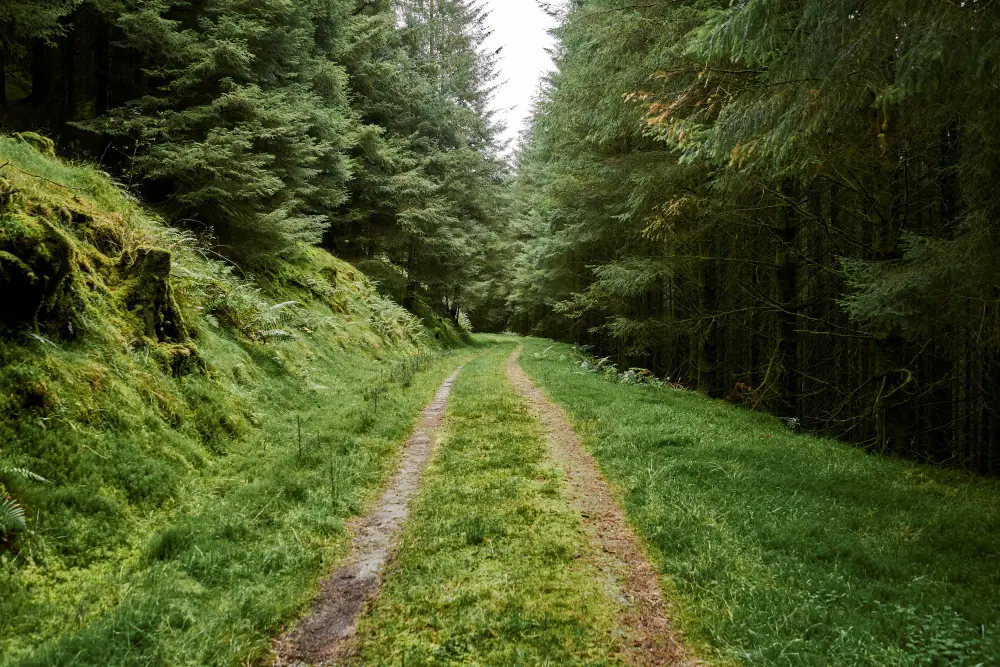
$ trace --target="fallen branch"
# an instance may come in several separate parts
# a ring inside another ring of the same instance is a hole
[[[45,177],[30,173],[14,165],[13,165],[8,161],[1,165],[0,166],[0,170],[9,167],[23,174],[52,184],[62,188],[76,192],[82,192],[79,189],[68,186]],[[85,190],[83,192],[90,192]]]

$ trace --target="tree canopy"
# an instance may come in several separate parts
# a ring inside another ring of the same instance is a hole
[[[482,247],[497,221],[506,169],[497,138],[500,128],[488,106],[495,82],[494,57],[483,52],[486,10],[475,0],[303,0],[215,0],[193,3],[182,0],[12,0],[1,9],[5,123],[12,130],[39,130],[56,138],[62,149],[89,155],[119,171],[174,222],[206,237],[216,251],[243,262],[258,263],[273,253],[294,253],[300,244],[320,244],[368,265],[391,291],[401,281],[400,300],[425,299],[456,317],[463,301],[476,298]]]
[[[511,328],[595,346],[621,363],[646,367],[710,395],[777,412],[788,421],[887,451],[994,472],[1000,469],[1000,248],[998,237],[1000,10],[993,2],[717,0],[626,3],[615,0],[574,0],[561,10],[555,72],[545,81],[514,165],[507,164],[490,100],[497,82],[496,54],[486,50],[487,10],[480,0],[9,0],[0,11],[0,97],[8,130],[37,129],[57,139],[60,149],[98,160],[177,224],[203,236],[213,251],[250,266],[318,244],[377,278],[382,290],[414,310],[428,307],[456,319],[466,311],[481,329]]]
[[[574,1],[562,19],[557,69],[545,87],[518,168],[509,238],[519,257],[508,274],[506,313],[519,329],[595,345],[622,363],[648,366],[711,395],[775,410],[792,421],[881,449],[993,471],[1000,469],[1000,342],[996,183],[1000,153],[996,81],[1000,68],[1000,9],[988,2],[961,3],[749,0],[737,3],[701,0],[632,4],[609,0]]]

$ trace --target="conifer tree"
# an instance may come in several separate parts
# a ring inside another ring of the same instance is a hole
[[[519,164],[511,245],[519,251],[516,273],[509,278],[509,299],[519,328],[594,343],[621,363],[646,365],[714,396],[743,400],[733,387],[753,387],[753,402],[818,430],[910,456],[952,461],[985,471],[1000,469],[1000,411],[994,379],[1000,377],[1000,327],[994,324],[1000,296],[995,237],[998,130],[992,81],[1000,69],[999,9],[989,2],[957,3],[750,0],[738,3],[696,1],[625,6],[609,0],[590,0],[570,6],[560,29],[559,69],[533,122],[531,137]]]
[[[329,213],[344,200],[351,169],[344,152],[354,140],[356,121],[347,101],[347,74],[336,61],[335,31],[350,10],[349,3],[218,0],[194,4],[164,0],[142,0],[131,5],[117,20],[130,47],[142,54],[150,83],[148,93],[91,124],[93,128],[134,139],[140,149],[133,164],[167,200],[172,216],[215,232],[223,244],[245,253],[287,249],[296,242],[317,243],[329,221]]]
[[[361,168],[342,211],[342,223],[332,230],[326,242],[338,252],[385,261],[402,279],[398,297],[411,307],[421,295],[456,318],[461,307],[472,308],[481,290],[482,252],[501,209],[504,166],[495,140],[499,130],[488,108],[495,62],[481,50],[486,14],[478,5],[458,0],[412,1],[397,3],[394,15],[384,11],[369,14],[360,25],[367,35],[348,67],[355,99],[365,126],[354,154]],[[397,17],[403,29],[395,31]]]

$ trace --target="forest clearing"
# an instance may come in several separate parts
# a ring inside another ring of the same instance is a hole
[[[113,666],[564,665],[1000,667],[1000,3],[984,0],[290,0],[0,0],[0,667]]]

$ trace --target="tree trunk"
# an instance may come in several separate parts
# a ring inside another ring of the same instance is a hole
[[[64,123],[72,122],[76,116],[77,106],[76,83],[76,47],[74,31],[70,28],[66,34],[61,45],[62,57],[62,75],[65,94],[64,102],[65,106],[62,116]]]
[[[905,342],[901,333],[894,326],[877,336],[875,343],[875,368],[880,387],[875,406],[877,446],[900,452],[906,445],[907,418],[904,385],[911,381],[913,375],[905,369]],[[901,183],[906,177],[906,152],[898,146],[891,127],[883,126],[886,137],[884,155],[874,174],[873,183],[875,202],[872,251],[876,261],[893,261],[899,258],[900,233],[906,223],[907,207],[903,194],[907,189]]]
[[[715,286],[717,281],[713,271],[712,261],[708,258],[711,254],[711,245],[709,241],[702,241],[699,248],[701,256],[698,267],[699,297],[699,323],[697,359],[697,388],[711,396],[718,396],[717,385],[717,339],[718,327],[715,321],[717,294]]]
[[[754,389],[759,389],[761,377],[761,370],[766,362],[766,355],[762,353],[763,346],[760,334],[761,325],[757,307],[753,307],[750,311],[748,318],[749,326],[749,342],[747,364],[747,384]],[[751,293],[756,293],[760,288],[760,274],[757,266],[753,265],[750,269],[750,275],[749,282]]]
[[[407,255],[407,275],[405,291],[402,306],[408,310],[413,311],[415,304],[418,285],[413,277],[413,271],[415,264],[415,243],[411,240]]]
[[[953,119],[941,133],[940,146],[939,183],[940,199],[939,216],[945,230],[949,230],[953,227],[958,211],[958,177],[956,171],[956,167],[958,160],[958,124]]]
[[[997,349],[989,350],[984,386],[985,390],[983,416],[983,443],[982,447],[983,455],[980,462],[980,473],[985,474],[1000,473],[1000,361]]]
[[[38,107],[48,105],[51,98],[53,72],[51,48],[43,39],[34,39],[32,45],[32,58],[31,71],[32,87],[31,98],[33,106]]]
[[[109,111],[110,54],[110,28],[106,20],[100,20],[95,33],[94,57],[95,61],[95,111],[98,116],[103,116]]]
[[[7,105],[6,86],[6,54],[4,50],[0,48],[0,108],[6,109]]]
[[[798,346],[797,323],[798,297],[796,247],[799,228],[799,215],[790,202],[786,201],[779,206],[779,225],[778,234],[780,242],[776,257],[777,301],[781,308],[777,313],[778,327],[777,355],[779,378],[778,388],[780,396],[779,414],[784,417],[799,418],[798,391]],[[795,186],[789,181],[781,187],[785,197],[794,202]]]

